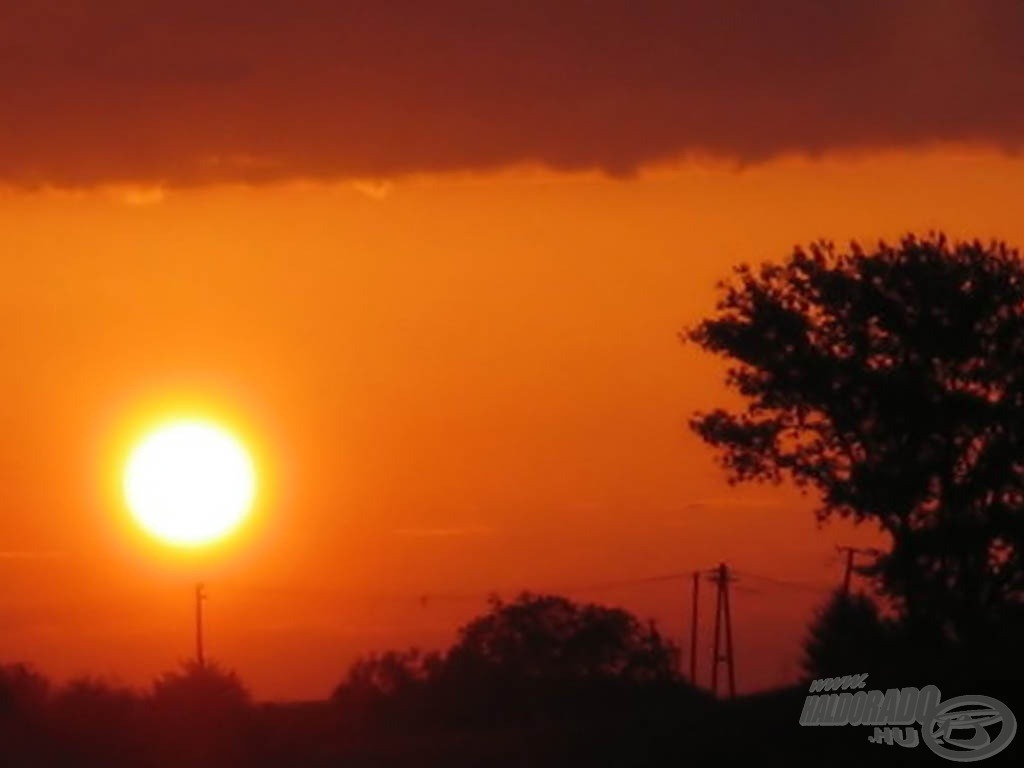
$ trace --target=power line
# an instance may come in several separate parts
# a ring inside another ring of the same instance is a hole
[[[513,589],[493,590],[477,593],[426,593],[420,597],[422,603],[424,598],[429,600],[440,599],[440,600],[485,599],[493,595],[512,592],[519,593],[528,592],[532,594],[549,593],[563,593],[568,594],[601,591],[620,588],[688,579],[692,577],[692,571],[685,571],[610,581],[583,583],[572,585],[556,585],[540,588],[533,588],[525,587]]]
[[[573,592],[593,591],[655,583],[679,580],[691,578],[692,571],[658,575],[613,581],[602,582],[557,588],[551,591]]]
[[[746,577],[774,584],[781,587],[816,592],[820,593],[833,591],[833,587],[826,585],[762,575],[753,573],[746,571],[735,571],[735,573],[740,574]]]
[[[714,634],[714,649],[711,674],[712,691],[718,693],[718,668],[723,662],[726,666],[730,696],[735,694],[735,678],[730,593],[736,591],[760,594],[759,589],[734,585],[738,576],[782,588],[821,594],[835,591],[832,586],[732,569],[721,562],[717,567],[664,573],[598,582],[589,582],[556,586],[540,589],[528,588],[504,589],[504,593],[540,595],[547,594],[570,594],[649,585],[687,580],[693,580],[690,649],[690,670],[691,684],[696,685],[698,638],[698,593],[700,577],[705,576],[717,586]],[[423,607],[434,602],[485,600],[499,596],[503,591],[493,590],[486,591],[403,593],[387,595],[363,595],[372,599],[415,600]],[[197,659],[200,665],[204,664],[202,629],[202,601],[207,598],[202,584],[196,586],[196,627]],[[313,589],[308,592],[322,596],[351,595],[352,591]],[[295,587],[264,587],[261,591],[282,592],[295,592]]]
[[[688,580],[692,579],[695,571],[707,573],[713,572],[712,567],[596,582],[587,582],[539,587],[508,587],[474,591],[431,591],[416,593],[397,592],[388,594],[375,594],[362,592],[358,590],[333,590],[327,589],[297,590],[288,587],[260,588],[248,588],[264,592],[287,593],[299,591],[323,597],[348,596],[354,591],[368,598],[379,600],[412,601],[424,605],[435,602],[486,600],[493,596],[505,594],[547,594],[592,592]],[[833,591],[831,586],[753,573],[745,570],[730,569],[731,573],[781,587],[818,592]],[[735,586],[737,591],[759,594],[756,588]]]
[[[690,675],[692,684],[696,685],[698,639],[698,592],[700,576],[705,575],[717,585],[717,600],[715,620],[715,647],[712,674],[712,688],[717,692],[718,665],[723,662],[727,665],[731,693],[735,686],[734,678],[731,611],[729,596],[730,590],[729,584],[736,580],[736,575],[785,588],[807,591],[819,594],[833,591],[829,586],[730,569],[721,562],[717,568],[679,571],[605,581],[568,584],[541,589],[521,588],[504,590],[518,594],[570,594],[633,587],[693,579],[693,586],[690,649]],[[386,599],[415,600],[424,608],[435,602],[487,600],[501,595],[498,590],[457,592],[425,592],[417,594],[370,595],[370,599]],[[196,661],[201,668],[205,663],[204,644],[203,603],[207,598],[204,584],[195,584],[194,592]],[[869,551],[850,548],[840,548],[848,553],[846,577],[843,582],[848,590],[852,556],[856,553]],[[295,592],[295,587],[249,587],[244,591]],[[350,591],[314,589],[309,592],[325,597],[351,593]],[[759,594],[759,590],[735,585],[737,591]],[[721,634],[725,630],[725,654],[720,654]]]
[[[746,594],[750,594],[759,595],[764,594],[763,590],[745,586],[736,585],[734,584],[732,588],[733,591],[742,593]]]

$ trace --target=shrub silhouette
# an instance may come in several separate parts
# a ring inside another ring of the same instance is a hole
[[[491,599],[489,612],[460,628],[458,640],[448,653],[441,668],[444,674],[494,675],[523,681],[560,682],[606,681],[643,682],[672,680],[676,677],[675,648],[651,625],[645,626],[625,610],[590,604],[577,604],[561,596],[524,593],[512,602],[506,603],[495,597]]]
[[[10,717],[29,716],[40,711],[48,702],[51,691],[50,681],[25,662],[5,665],[0,665],[0,716]]]
[[[86,677],[74,680],[57,690],[52,697],[50,717],[64,763],[82,768],[94,766],[98,768],[109,765],[130,766],[143,764],[148,751],[146,714],[142,695],[134,690],[109,684],[99,679]]]
[[[24,663],[0,665],[0,764],[16,766],[44,765],[52,755],[52,745],[48,730],[48,710],[51,699],[52,686],[48,680],[31,666]]]
[[[227,714],[242,711],[250,704],[250,695],[235,672],[224,668],[215,662],[200,664],[195,661],[183,662],[180,670],[163,674],[153,683],[151,700],[156,709],[168,711],[200,711],[206,714],[222,713]]]
[[[893,624],[882,617],[876,603],[864,594],[851,595],[836,591],[828,600],[812,621],[803,646],[802,668],[806,680],[863,673],[880,674],[882,669],[891,663],[890,658],[897,633]]]
[[[424,653],[415,649],[369,656],[354,663],[333,699],[356,718],[383,712],[464,722],[516,722],[584,708],[595,710],[616,701],[623,702],[639,690],[676,687],[681,681],[676,670],[677,651],[652,625],[644,625],[626,611],[592,604],[579,604],[560,596],[523,593],[510,603],[491,597],[488,611],[461,627],[455,644],[444,653]]]
[[[154,681],[148,700],[154,731],[150,734],[158,752],[180,763],[198,768],[207,766],[220,768],[245,764],[248,758],[248,730],[250,726],[250,694],[236,674],[214,662],[203,665],[193,661],[182,664],[179,670],[166,673]]]

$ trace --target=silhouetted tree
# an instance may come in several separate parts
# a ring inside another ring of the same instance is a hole
[[[51,691],[50,682],[31,666],[24,663],[0,665],[0,716],[15,717],[30,715],[39,711],[47,704]]]
[[[446,655],[444,671],[466,670],[495,673],[520,680],[559,681],[592,681],[609,680],[644,682],[673,680],[676,676],[675,649],[652,625],[643,625],[626,611],[592,604],[578,604],[559,596],[524,593],[510,604],[492,596],[489,613],[475,619],[460,629],[458,641]]]
[[[865,594],[847,595],[840,591],[832,594],[822,609],[818,611],[810,627],[803,646],[802,668],[807,680],[863,673],[878,673],[891,663],[892,647],[897,637],[897,629],[883,618],[875,602]]]
[[[47,710],[50,703],[52,688],[48,680],[31,666],[24,663],[0,664],[0,765],[15,767],[44,765],[55,756],[48,733]]]
[[[969,644],[986,635],[992,625],[1019,626],[1024,572],[1024,272],[1017,252],[1002,243],[950,242],[940,234],[920,239],[908,235],[896,247],[881,243],[870,253],[855,243],[844,253],[825,241],[795,250],[785,263],[737,267],[733,284],[724,284],[717,315],[688,331],[684,337],[734,362],[726,381],[747,400],[745,411],[698,413],[691,424],[704,440],[719,448],[731,481],[791,479],[820,491],[819,520],[835,515],[876,522],[892,537],[891,552],[880,558],[873,572],[883,590],[898,600],[908,624],[922,636]]]
[[[80,678],[71,681],[57,690],[52,697],[51,710],[53,729],[64,763],[82,768],[116,765],[126,767],[146,764],[145,759],[148,755],[145,714],[142,696],[134,690],[109,684],[96,678]]]
[[[224,766],[245,764],[247,760],[247,730],[250,712],[250,695],[236,673],[211,662],[201,665],[194,661],[183,663],[179,671],[165,673],[154,682],[149,699],[155,730],[152,737],[159,754],[172,756],[177,763],[195,766]]]
[[[437,653],[425,653],[418,649],[413,648],[405,651],[389,651],[371,654],[357,660],[351,665],[344,681],[335,689],[332,699],[351,713],[367,713],[378,714],[384,709],[411,705],[411,699],[422,699],[423,689],[436,680],[443,657]]]
[[[249,693],[235,672],[224,668],[215,662],[208,662],[202,665],[194,661],[182,663],[180,670],[165,673],[154,681],[151,697],[156,707],[179,708],[189,708],[200,707],[225,711],[244,709],[250,702]]]
[[[408,715],[469,723],[503,723],[542,719],[556,712],[582,718],[581,709],[620,711],[636,696],[651,700],[653,690],[676,692],[681,681],[676,671],[676,650],[652,625],[644,625],[626,611],[590,604],[579,604],[558,596],[523,593],[511,603],[492,597],[488,611],[460,628],[457,642],[444,653],[423,653],[417,650],[373,655],[355,662],[332,698],[357,719],[363,715]]]

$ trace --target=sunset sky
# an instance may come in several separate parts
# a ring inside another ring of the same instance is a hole
[[[689,584],[685,579],[618,586],[608,584],[729,563],[739,574],[733,601],[739,689],[756,689],[792,679],[803,625],[842,572],[835,545],[879,542],[869,530],[814,525],[811,500],[783,487],[732,488],[686,422],[693,411],[735,402],[722,385],[723,364],[678,341],[678,331],[714,310],[714,284],[739,262],[782,259],[795,244],[823,237],[845,244],[940,228],[955,237],[1001,238],[1023,247],[1024,11],[1010,2],[680,2],[439,3],[268,2],[29,2],[4,4],[0,38],[0,248],[6,268],[0,287],[0,504],[0,661],[27,660],[57,680],[88,673],[140,685],[192,654],[191,584],[207,582],[208,654],[238,671],[259,699],[326,696],[358,653],[408,645],[442,647],[493,591],[547,590],[628,607],[680,642],[688,630]],[[225,543],[187,554],[150,540],[132,524],[118,491],[127,450],[148,426],[176,412],[200,413],[230,427],[253,451],[261,482],[251,523]],[[708,683],[711,584],[705,588],[700,683]]]

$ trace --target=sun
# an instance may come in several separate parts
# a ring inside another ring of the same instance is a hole
[[[123,488],[126,502],[134,518],[150,534],[168,543],[185,546],[193,546],[211,543],[225,536],[238,527],[251,509],[256,489],[256,475],[251,458],[242,443],[227,431],[210,422],[199,420],[177,420],[151,431],[131,452],[124,471]]]

